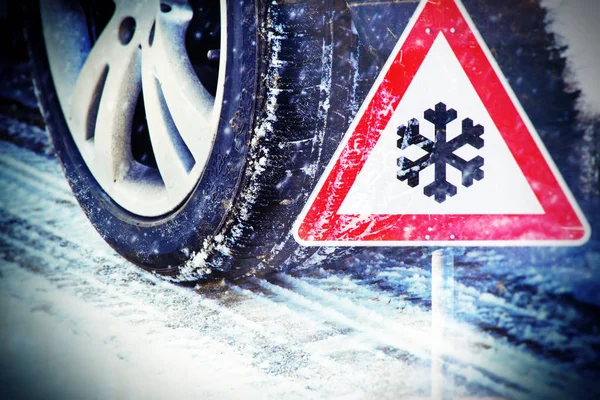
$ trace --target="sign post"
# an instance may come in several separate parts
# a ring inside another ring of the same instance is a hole
[[[294,236],[300,244],[308,246],[431,246],[437,248],[432,255],[432,299],[434,398],[445,398],[441,385],[441,347],[446,325],[453,315],[453,246],[572,246],[584,244],[590,237],[589,225],[534,127],[460,0],[422,0],[408,24],[294,225]]]
[[[431,302],[432,324],[431,332],[432,348],[431,364],[432,374],[432,399],[437,400],[443,400],[452,399],[453,395],[453,384],[444,384],[444,371],[446,367],[443,355],[443,349],[445,345],[448,345],[447,338],[452,338],[448,328],[452,323],[454,319],[455,296],[454,283],[454,256],[464,254],[461,248],[445,248],[434,250],[431,254],[432,259],[431,270]]]

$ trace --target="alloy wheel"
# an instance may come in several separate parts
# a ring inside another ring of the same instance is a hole
[[[143,217],[157,217],[175,210],[193,190],[203,173],[216,137],[223,94],[222,90],[226,63],[226,1],[189,3],[184,0],[159,1],[155,0],[137,0],[97,1],[80,5],[67,0],[41,2],[43,29],[50,68],[59,101],[75,143],[91,173],[106,194],[127,211]]]

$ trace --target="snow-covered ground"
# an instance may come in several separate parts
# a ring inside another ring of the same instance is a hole
[[[114,253],[93,230],[72,197],[55,160],[5,141],[0,150],[0,190],[3,194],[0,216],[0,296],[1,302],[0,355],[2,387],[8,397],[66,398],[181,397],[224,398],[395,398],[429,395],[431,351],[430,275],[426,257],[416,254],[406,258],[407,262],[394,262],[380,253],[365,253],[343,269],[319,270],[300,276],[284,274],[232,284],[221,282],[195,289],[179,288],[138,270]],[[569,296],[581,281],[597,288],[599,263],[591,259],[589,267],[582,270],[556,264],[541,271],[534,265],[515,273],[502,254],[493,251],[468,252],[457,267],[456,323],[452,324],[442,352],[448,361],[445,385],[453,384],[455,395],[518,398],[584,398],[599,390],[592,379],[599,340],[593,313],[598,308],[596,289],[582,302]]]
[[[114,253],[91,227],[70,192],[34,109],[35,103],[26,67],[14,66],[13,80],[0,82],[0,302],[0,398],[80,399],[167,398],[299,398],[390,399],[430,397],[432,383],[431,280],[430,257],[417,250],[369,250],[333,268],[284,273],[234,283],[218,282],[193,289],[177,287],[141,271]],[[600,246],[594,241],[582,249],[473,249],[455,260],[455,321],[448,321],[448,331],[440,351],[447,363],[443,383],[458,397],[529,399],[599,398],[600,312]],[[561,34],[564,43],[582,43],[577,28],[596,8],[581,16],[558,0],[544,0],[550,11],[550,28]],[[570,80],[584,91],[583,104],[588,119],[598,105],[594,74],[582,74],[592,57],[572,47]],[[594,221],[600,216],[588,215]]]

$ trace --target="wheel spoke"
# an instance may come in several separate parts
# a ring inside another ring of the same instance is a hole
[[[126,173],[131,160],[130,141],[131,123],[141,85],[140,51],[134,43],[120,44],[119,40],[122,36],[124,16],[115,13],[92,49],[82,69],[75,86],[70,115],[76,135],[75,140],[80,143],[93,140],[94,150],[92,163],[97,175],[97,179],[109,185]]]
[[[159,171],[168,192],[173,194],[186,186],[182,184],[187,180],[188,174],[194,164],[194,159],[187,146],[182,140],[166,105],[160,84],[149,69],[145,69],[143,77],[143,88],[145,96],[145,107],[151,142]]]
[[[204,87],[199,80],[188,58],[180,56],[186,52],[185,41],[185,33],[190,20],[193,14],[188,4],[177,4],[169,3],[171,10],[167,13],[161,12],[155,24],[152,46],[143,49],[143,69],[151,69],[153,74],[159,81],[165,104],[178,131],[194,158],[196,163],[204,164],[210,153],[214,136],[210,127],[214,120],[213,112],[214,98]]]

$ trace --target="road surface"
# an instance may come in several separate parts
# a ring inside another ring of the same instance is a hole
[[[194,398],[211,399],[234,398],[328,398],[371,399],[430,398],[432,384],[431,277],[430,258],[419,249],[367,251],[331,267],[279,272],[270,276],[231,282],[221,281],[184,289],[137,269],[110,249],[89,224],[70,192],[37,112],[26,63],[4,65],[0,92],[0,366],[0,398],[78,399],[83,398]],[[448,332],[440,346],[445,365],[442,384],[458,398],[560,399],[599,398],[600,310],[600,247],[595,239],[581,249],[471,249],[457,260],[455,271],[455,320],[447,320]],[[598,217],[591,214],[592,226]]]

